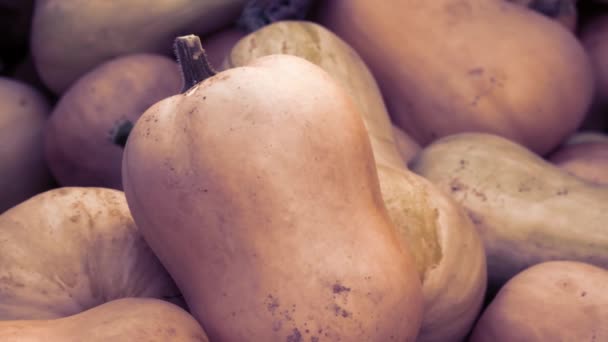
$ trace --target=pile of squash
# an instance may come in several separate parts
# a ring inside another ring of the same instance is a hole
[[[201,342],[448,341],[608,341],[608,0],[434,0],[430,1],[286,0],[0,0],[0,213],[0,341],[197,341]]]

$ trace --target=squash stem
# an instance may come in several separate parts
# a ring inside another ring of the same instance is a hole
[[[128,137],[130,133],[134,126],[132,122],[128,120],[124,120],[117,123],[111,133],[111,139],[113,143],[123,148],[125,147]]]
[[[182,76],[183,83],[182,92],[183,93],[190,89],[190,88],[208,78],[213,76],[218,73],[214,69],[210,64],[203,48],[199,37],[195,35],[186,35],[177,37],[174,44],[175,52]]]
[[[237,21],[237,26],[249,33],[277,21],[284,20],[301,20],[305,18],[313,5],[315,0],[249,0],[242,12],[240,17]]]

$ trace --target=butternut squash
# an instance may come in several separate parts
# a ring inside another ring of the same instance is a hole
[[[546,16],[555,20],[570,30],[575,32],[578,19],[577,6],[576,8],[577,0],[506,0],[514,3],[525,6]]]
[[[0,76],[0,196],[0,213],[43,191],[50,189],[54,183],[44,158],[43,147],[43,129],[50,111],[49,101],[36,89],[22,82]]]
[[[598,184],[608,185],[608,143],[602,142],[583,142],[569,145],[562,147],[550,155],[549,161],[567,172],[580,178]]]
[[[476,131],[497,134],[520,143],[543,156],[556,147],[580,125],[591,102],[593,90],[592,68],[584,49],[572,33],[555,24],[552,20],[520,6],[503,0],[370,1],[366,0],[333,0],[321,2],[316,18],[357,50],[373,72],[384,95],[389,112],[395,122],[424,147],[440,137],[456,133]]]
[[[110,60],[98,66],[78,80],[59,100],[45,128],[45,155],[54,176],[61,186],[95,186],[122,189],[121,174],[121,166],[124,143],[133,124],[148,107],[160,100],[179,93],[182,81],[176,63],[164,56],[153,54],[133,54]]]
[[[174,35],[191,33],[204,34],[226,26],[236,19],[246,0],[155,0],[152,6],[148,0],[124,0],[102,1],[80,0],[37,0],[32,24],[31,47],[36,67],[47,87],[59,95],[66,91],[71,84],[96,66],[109,59],[128,54],[146,52],[170,54]]]
[[[608,129],[608,117],[606,113],[608,110],[608,64],[606,60],[608,57],[608,15],[597,12],[599,14],[585,21],[580,30],[579,37],[591,61],[593,68],[593,73],[595,84],[594,103],[585,121],[584,127],[588,129],[599,130],[604,130]]]
[[[522,341],[533,342],[556,341],[608,341],[608,270],[580,262],[564,261],[551,261],[532,266],[513,277],[501,290],[482,315],[473,332],[471,342],[495,341],[500,342]]]
[[[182,309],[170,303],[161,300],[148,298],[124,298],[111,301],[74,315],[67,317],[50,320],[36,320],[0,321],[0,339],[4,342],[79,342],[83,341],[94,342],[130,342],[135,341],[158,342],[209,342],[208,338],[202,328],[195,319]]]
[[[147,245],[132,219],[123,193],[113,189],[67,187],[50,190],[35,196],[0,215],[0,320],[41,320],[58,318],[76,314],[115,299],[127,297],[149,297],[162,298],[183,305],[180,294],[171,278]]]
[[[562,145],[562,147],[576,144],[581,143],[608,143],[608,134],[596,131],[581,131],[577,132],[568,138]]]
[[[186,85],[195,84],[184,93],[159,102],[145,112],[137,122],[127,142],[123,167],[123,178],[129,206],[146,239],[175,279],[194,315],[205,328],[211,341],[269,341],[334,340],[399,341],[414,340],[418,333],[423,308],[420,280],[410,252],[400,244],[383,203],[369,139],[360,116],[348,95],[320,68],[302,58],[285,55],[261,57],[245,66],[226,70],[199,83],[194,78],[186,77]],[[193,71],[192,64],[201,61],[195,37],[180,37],[177,50],[183,69]]]
[[[465,133],[443,138],[422,150],[411,164],[412,170],[427,178],[444,190],[450,192],[454,198],[466,208],[483,239],[488,260],[489,283],[497,289],[517,273],[530,266],[545,261],[560,259],[586,262],[602,267],[608,267],[608,231],[605,226],[608,221],[608,189],[596,186],[569,174],[547,162],[521,145],[499,136],[479,133]]]
[[[413,253],[423,286],[425,312],[418,341],[439,341],[458,340],[466,334],[478,313],[485,288],[485,257],[481,243],[473,225],[460,208],[432,185],[406,169],[395,140],[393,128],[374,78],[356,52],[338,37],[318,24],[304,21],[280,21],[262,28],[241,39],[234,47],[224,63],[228,67],[244,66],[260,57],[273,54],[287,54],[301,57],[321,67],[349,94],[357,106],[358,112],[365,124],[371,141],[384,202],[402,241]]]
[[[406,166],[409,161],[419,152],[421,148],[419,144],[403,131],[402,129],[395,125],[392,125],[394,136],[395,143],[398,151],[402,158]]]

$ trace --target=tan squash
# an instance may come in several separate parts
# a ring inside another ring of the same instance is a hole
[[[179,93],[182,82],[177,65],[173,60],[163,56],[152,54],[134,54],[113,59],[98,66],[78,80],[61,98],[55,107],[45,129],[45,155],[54,176],[62,186],[95,186],[122,189],[121,178],[121,164],[124,144],[130,129],[142,113],[157,101]]]
[[[376,83],[366,66],[355,51],[335,35],[318,24],[302,21],[281,21],[262,28],[247,36],[238,42],[224,63],[229,67],[243,66],[260,57],[273,54],[288,54],[302,57],[324,69],[351,95],[367,128],[371,141],[384,202],[403,242],[413,251],[418,270],[423,281],[423,290],[425,297],[425,313],[418,341],[438,341],[457,340],[465,336],[478,313],[485,288],[485,258],[480,240],[472,224],[456,205],[431,184],[405,169],[405,164],[398,150],[392,126]],[[408,146],[416,146],[414,142]]]
[[[0,321],[0,340],[4,342],[104,342],[131,342],[135,341],[158,342],[209,342],[208,338],[202,328],[193,317],[177,306],[162,300],[147,298],[124,298],[105,303],[85,311],[68,317],[49,320],[34,320]]]
[[[172,280],[146,243],[135,225],[128,209],[124,194],[116,190],[100,188],[74,188],[53,189],[33,197],[0,215],[0,320],[52,319],[72,315],[115,299],[127,297],[155,297],[180,302],[180,294]]]
[[[148,0],[124,0],[102,1],[80,0],[37,0],[32,24],[31,47],[37,69],[46,85],[57,94],[62,94],[75,81],[96,66],[112,58],[128,54],[143,52],[153,52],[170,54],[173,40],[176,35],[191,33],[204,34],[226,26],[236,19],[246,0],[155,0],[152,6]]]
[[[357,50],[375,75],[386,101],[388,110],[396,124],[424,146],[438,138],[454,133],[476,131],[498,134],[516,141],[541,154],[551,151],[576,129],[583,119],[591,101],[593,90],[593,77],[590,63],[584,50],[572,33],[555,24],[552,20],[520,6],[503,0],[465,0],[401,1],[334,0],[321,2],[316,19],[337,34]]]
[[[532,342],[559,341],[608,341],[608,270],[584,263],[568,261],[554,261],[539,264],[528,268],[511,279],[500,291],[481,317],[474,330],[470,342],[484,342],[488,341],[503,342],[521,341]]]
[[[575,31],[576,29],[578,19],[577,0],[506,0],[521,5],[526,6],[532,10],[539,12],[539,13],[557,21],[571,31]]]
[[[355,341],[413,341],[418,333],[423,309],[419,277],[410,252],[400,244],[383,203],[370,144],[364,125],[348,95],[320,68],[301,58],[283,55],[261,57],[243,67],[226,70],[195,85],[183,94],[161,101],[148,110],[136,124],[127,143],[123,168],[126,195],[131,210],[146,239],[175,279],[192,311],[213,341]],[[195,43],[194,37],[184,38],[177,50],[182,63],[188,59],[180,51]],[[199,56],[198,50],[190,51],[188,56]]]
[[[427,178],[444,190],[450,192],[455,199],[467,209],[483,239],[487,255],[489,279],[491,286],[498,287],[522,270],[532,265],[548,260],[563,259],[588,262],[603,267],[608,267],[608,231],[605,226],[608,221],[608,190],[589,183],[569,174],[547,162],[519,144],[495,135],[476,133],[464,133],[441,139],[422,150],[410,165],[414,171]]]
[[[583,142],[564,146],[551,154],[548,160],[565,171],[573,175],[596,184],[608,185],[608,143],[602,142]]]
[[[395,143],[398,151],[402,158],[406,166],[409,161],[415,157],[415,156],[421,149],[420,145],[402,130],[402,129],[395,125],[392,125],[394,136]]]
[[[39,91],[19,81],[7,78],[0,77],[0,193],[0,213],[39,193],[49,189],[52,185],[52,178],[44,158],[43,149],[43,128],[47,119],[50,109],[48,101]]]

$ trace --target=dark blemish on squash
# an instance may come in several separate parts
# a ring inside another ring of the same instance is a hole
[[[73,216],[69,216],[71,217],[69,218],[71,222],[76,223],[79,221],[80,216],[78,215],[71,215]]]
[[[518,192],[527,192],[531,191],[531,187],[525,184],[520,184],[519,189],[518,187]]]
[[[302,336],[298,329],[296,328],[294,328],[292,334],[287,337],[286,342],[301,342],[302,340]]]
[[[350,292],[351,290],[351,289],[342,285],[338,283],[337,283],[333,285],[332,289],[333,293],[338,294],[345,292]]]
[[[482,192],[476,189],[473,189],[471,192],[476,196],[482,200],[483,202],[487,201],[487,199],[486,195]]]
[[[288,310],[286,310],[282,312],[283,316],[286,321],[292,321],[293,319]]]
[[[236,312],[231,312],[232,317],[236,317]]]
[[[278,332],[282,327],[282,321],[280,320],[276,320],[278,321],[274,321],[272,325],[272,330],[276,332]]]
[[[581,297],[585,297],[587,293],[584,291],[581,293]]]
[[[27,100],[22,98],[22,99],[19,100],[19,106],[21,107],[25,107],[27,104]]]
[[[278,307],[280,306],[278,298],[273,297],[272,295],[268,295],[266,302],[267,308],[268,311],[271,312],[272,315],[274,315]]]
[[[171,327],[167,329],[167,332],[169,336],[176,336],[176,332],[175,328]]]
[[[333,304],[331,308],[332,311],[334,312],[335,316],[341,316],[345,318],[349,317],[350,315],[350,313],[338,305],[337,304]]]
[[[484,69],[480,67],[476,67],[478,68],[475,68],[468,70],[467,74],[473,76],[479,76],[483,75],[484,71]]]
[[[483,223],[483,221],[481,217],[475,213],[469,210],[466,210],[468,215],[472,222],[476,225],[482,225]]]
[[[319,341],[319,337],[315,336],[311,336],[310,341],[311,342],[317,342]]]
[[[557,196],[563,196],[568,195],[568,189],[564,189],[566,188],[563,189],[559,189],[556,193]]]
[[[463,159],[462,158],[459,162],[459,167],[457,171],[461,171],[462,170],[468,165],[468,161]]]
[[[466,185],[461,182],[457,177],[450,182],[450,190],[453,192],[463,191],[467,189]]]

